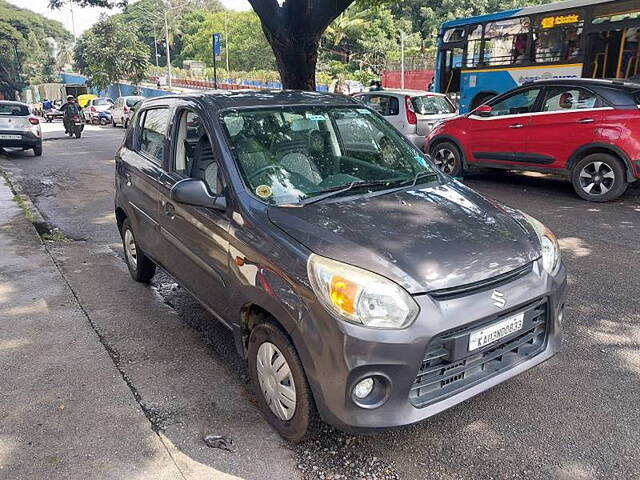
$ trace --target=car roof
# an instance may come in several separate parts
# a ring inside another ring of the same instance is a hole
[[[14,105],[26,107],[29,107],[29,104],[23,102],[8,100],[0,100],[0,105]]]
[[[357,104],[351,97],[327,93],[307,91],[287,90],[217,90],[208,92],[161,96],[145,100],[145,106],[168,99],[190,99],[198,101],[213,109],[220,110],[232,108],[269,107],[301,105],[322,106],[345,106]]]
[[[633,81],[609,79],[598,79],[580,78],[568,79],[546,79],[536,80],[532,82],[525,83],[524,85],[530,85],[534,84],[538,85],[553,84],[567,84],[579,86],[594,87],[610,87],[630,90],[632,91],[636,91],[640,89],[640,83]]]
[[[380,90],[368,92],[361,92],[356,95],[370,94],[386,94],[384,93],[401,95],[418,96],[447,96],[441,93],[431,92],[422,90],[402,89],[383,89],[385,90]]]

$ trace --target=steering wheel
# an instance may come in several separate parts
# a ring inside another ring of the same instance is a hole
[[[265,166],[260,168],[254,172],[248,175],[248,180],[251,182],[257,177],[265,172],[269,170],[280,170],[283,168],[276,165],[267,165]]]

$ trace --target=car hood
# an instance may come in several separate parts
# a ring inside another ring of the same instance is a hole
[[[540,257],[539,244],[534,232],[517,221],[502,207],[455,181],[446,184],[357,197],[343,197],[298,207],[269,207],[268,214],[271,222],[315,253],[378,273],[396,282],[413,294],[421,293],[473,283],[511,271]]]

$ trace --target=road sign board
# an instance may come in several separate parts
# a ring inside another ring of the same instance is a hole
[[[212,43],[213,47],[213,54],[215,58],[217,61],[221,60],[221,49],[220,34],[218,33],[214,33],[213,35],[213,39]]]

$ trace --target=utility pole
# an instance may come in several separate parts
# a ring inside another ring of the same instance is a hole
[[[155,63],[157,68],[159,68],[158,55],[157,42],[156,27],[154,24],[154,39],[155,57]]]
[[[228,75],[229,69],[229,45],[228,41],[229,37],[228,38],[227,19],[227,12],[225,8],[224,13],[224,30],[225,46],[226,68],[227,75]]]
[[[167,59],[168,79],[168,86],[171,91],[172,88],[172,80],[171,69],[170,50],[169,41],[168,24],[167,15],[170,10],[164,11],[165,32],[166,54]]]
[[[404,50],[404,32],[402,31],[400,32],[401,42],[401,89],[405,89],[405,71]]]
[[[72,29],[72,33],[75,40],[77,37],[76,33],[75,20],[73,6],[73,2],[69,2],[71,17]]]

